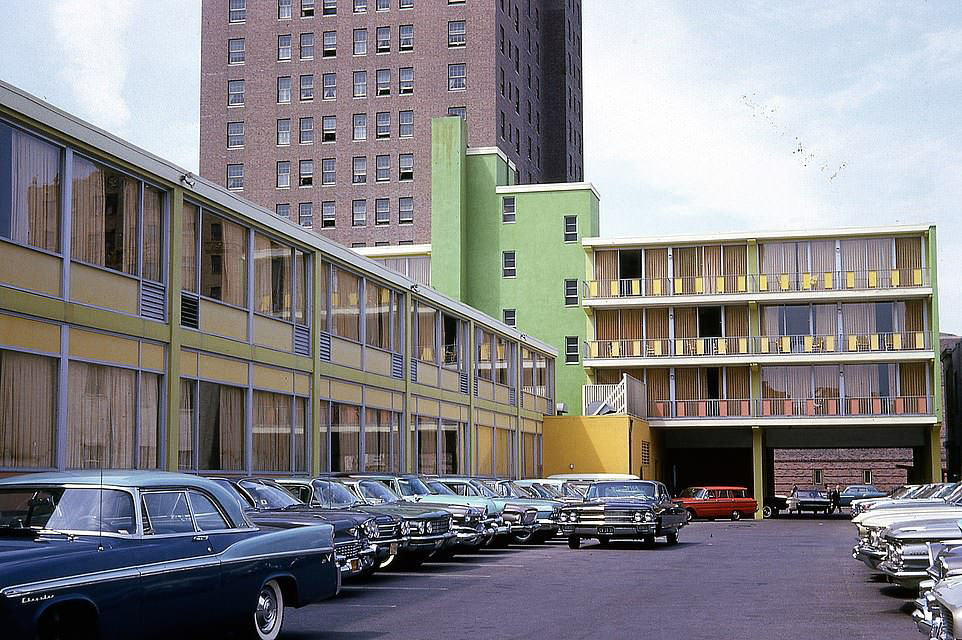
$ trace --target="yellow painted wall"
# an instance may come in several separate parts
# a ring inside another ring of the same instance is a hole
[[[544,423],[543,452],[543,475],[565,473],[631,473],[641,475],[646,479],[660,479],[661,447],[659,434],[651,430],[644,420],[619,415],[615,416],[546,416]],[[644,439],[651,443],[651,459],[648,465],[641,466],[641,450]],[[629,441],[632,456],[629,461]]]

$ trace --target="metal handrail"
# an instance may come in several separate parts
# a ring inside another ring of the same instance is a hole
[[[648,413],[651,418],[691,418],[790,417],[878,417],[932,415],[931,397],[925,396],[899,395],[894,396],[782,398],[650,400],[648,404]]]

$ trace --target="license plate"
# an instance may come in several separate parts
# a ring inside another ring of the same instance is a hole
[[[398,543],[391,543],[389,547],[389,554],[392,555],[396,555],[398,552]]]
[[[601,534],[614,534],[613,527],[599,527],[598,529],[598,533]]]
[[[350,563],[351,571],[358,571],[360,567],[360,561],[357,559],[351,559]]]
[[[563,525],[560,530],[564,533],[568,533],[573,532],[574,529],[573,526],[567,525]]]

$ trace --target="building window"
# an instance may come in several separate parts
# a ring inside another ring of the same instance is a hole
[[[291,278],[293,257],[293,248],[255,232],[253,257],[254,287],[254,312],[289,321],[291,320],[292,286]]]
[[[276,188],[290,188],[290,161],[279,161],[276,166]]]
[[[466,107],[462,106],[457,107],[448,107],[448,116],[454,116],[459,117],[462,119],[466,119]]]
[[[300,226],[309,227],[313,227],[313,218],[312,203],[308,202],[309,203],[300,203],[298,206],[298,223]]]
[[[414,45],[414,29],[413,25],[401,25],[398,27],[399,39],[399,51],[413,51]]]
[[[334,228],[336,220],[335,211],[335,202],[331,201],[324,201],[322,204],[321,228]]]
[[[367,140],[367,114],[353,114],[353,124],[352,139],[355,141]]]
[[[228,106],[243,106],[245,97],[244,94],[244,80],[232,80],[228,82]]]
[[[389,210],[389,199],[383,198],[375,199],[375,225],[385,225],[389,224],[390,217]]]
[[[387,182],[390,178],[390,155],[376,155],[376,182]]]
[[[406,110],[406,111],[399,111],[399,136],[403,138],[411,138],[414,134],[414,124],[413,111]]]
[[[502,254],[502,274],[504,278],[511,278],[516,277],[516,251],[504,251]]]
[[[322,75],[323,91],[323,100],[332,100],[336,99],[336,74],[332,73],[327,73]]]
[[[291,76],[277,77],[277,103],[291,103]]]
[[[246,19],[246,0],[229,0],[229,22],[235,23],[238,22],[244,22]]]
[[[389,53],[391,49],[391,42],[390,27],[376,27],[376,53]]]
[[[413,197],[401,197],[399,200],[399,224],[413,224],[414,218],[414,212]]]
[[[312,117],[299,118],[299,144],[313,144],[314,140],[314,125]]]
[[[301,5],[301,18],[312,17],[315,15],[315,0],[301,0],[300,7]],[[325,5],[324,14],[327,15],[327,3],[325,0],[324,7]]]
[[[314,76],[309,74],[307,75],[301,75],[299,81],[299,97],[301,101],[312,101],[314,96],[313,83]]]
[[[353,55],[367,55],[367,29],[355,29],[353,32],[353,48],[352,46]]]
[[[299,160],[299,187],[308,187],[313,185],[313,160]]]
[[[564,304],[567,306],[577,306],[579,297],[578,294],[578,281],[575,279],[564,279]]]
[[[399,69],[399,93],[403,95],[413,94],[414,90],[414,67],[403,67]]]
[[[579,343],[579,338],[576,336],[565,336],[565,364],[577,364],[580,358]]]
[[[291,123],[290,119],[277,119],[276,140],[277,145],[281,146],[290,145],[290,127]]]
[[[870,469],[864,469],[863,472],[863,484],[869,485],[873,484],[873,471]]]
[[[399,154],[399,181],[414,180],[414,169],[413,154]]]
[[[390,112],[376,112],[376,138],[381,139],[385,139],[390,137]]]
[[[813,469],[812,471],[813,485],[818,486],[822,484],[824,480],[823,475],[823,469]]]
[[[242,37],[238,39],[229,39],[228,44],[229,55],[228,56],[228,64],[238,65],[245,63],[245,41]]]
[[[227,164],[227,188],[231,190],[242,190],[244,186],[244,179],[243,164]]]
[[[502,223],[514,223],[516,220],[516,201],[514,196],[507,196],[502,199]]]
[[[448,47],[463,47],[466,43],[466,24],[464,20],[460,20],[456,21],[448,21]]]
[[[376,0],[376,11],[388,11],[390,8],[390,0]]]
[[[291,60],[292,54],[292,37],[289,33],[288,35],[282,35],[278,36],[277,53],[277,61],[287,61]]]
[[[353,74],[353,97],[358,98],[367,96],[367,71],[355,71]]]
[[[366,204],[366,200],[352,200],[352,226],[366,226],[366,213],[367,209]]]
[[[507,325],[512,327],[516,326],[516,309],[503,309],[503,322]]]
[[[577,225],[577,216],[569,215],[564,217],[564,242],[576,242],[578,238]]]
[[[325,31],[322,35],[322,58],[331,58],[336,57],[336,31]]]
[[[367,158],[364,156],[357,156],[352,159],[352,184],[365,184],[367,181]]]
[[[61,149],[23,131],[7,126],[0,120],[0,203],[0,236],[20,244],[56,252],[60,252],[60,217],[63,173]],[[100,182],[112,178],[111,172],[102,170],[105,175],[97,175],[98,170],[90,163],[79,165],[74,161],[75,172],[81,167],[87,171],[82,177],[90,179],[91,185],[82,192],[88,194],[89,205],[95,208],[89,212],[90,221],[84,220],[84,225],[92,223],[98,228],[89,232],[101,237],[93,241],[100,247],[105,239],[103,235],[105,200],[111,196],[110,182]],[[121,216],[125,220],[136,219],[134,210]],[[80,197],[76,186],[72,196],[76,200]],[[112,194],[116,201],[126,195],[122,194]],[[95,251],[101,261],[102,248]],[[76,234],[80,227],[79,223],[72,230]]]
[[[247,229],[210,213],[205,210],[201,218],[201,246],[205,248],[201,255],[199,267],[200,279],[200,294],[204,296],[236,306],[246,306],[247,296]],[[187,250],[184,255],[194,255],[192,250]],[[188,278],[184,282],[188,282],[192,279]]]
[[[388,96],[391,92],[391,73],[390,69],[378,69],[376,72],[376,96]]]
[[[461,91],[466,89],[466,65],[462,63],[457,64],[448,64],[448,91]]]
[[[414,0],[399,0],[399,8],[404,9],[409,9],[414,7]]]
[[[299,37],[299,55],[301,60],[309,60],[314,58],[314,44],[315,42],[313,33],[302,33]]]
[[[353,9],[354,13],[366,13],[368,6],[368,0],[354,0],[353,5]]]
[[[293,0],[278,0],[278,19],[281,20],[292,19],[292,8]]]
[[[336,141],[336,116],[322,116],[322,143],[332,143]]]
[[[290,215],[290,204],[277,204],[275,208],[275,214],[279,217],[289,219]]]
[[[227,146],[230,148],[240,148],[244,146],[245,137],[244,122],[229,122],[227,126]]]
[[[322,160],[322,185],[334,185],[336,177],[335,168],[335,158],[326,158]]]

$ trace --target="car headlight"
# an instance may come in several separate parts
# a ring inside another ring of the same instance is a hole
[[[404,537],[410,535],[411,531],[411,524],[408,520],[401,521],[401,533]]]
[[[427,522],[423,520],[418,520],[416,526],[418,534],[425,534],[427,530]]]
[[[364,525],[366,535],[370,539],[375,539],[379,537],[380,533],[379,528],[374,519],[366,521]]]
[[[352,527],[348,529],[348,534],[351,536],[356,537],[358,534],[358,528],[356,527]]]
[[[637,522],[641,522],[643,519],[643,514],[640,512],[636,512],[633,517],[634,521]]]
[[[653,512],[649,511],[646,511],[643,516],[643,520],[646,522],[650,522],[654,521],[655,517]]]

